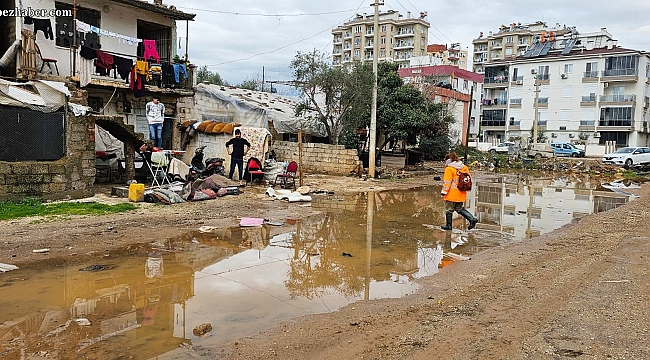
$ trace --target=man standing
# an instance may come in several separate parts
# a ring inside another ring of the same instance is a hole
[[[155,147],[162,148],[162,133],[164,118],[165,107],[164,104],[160,103],[158,96],[153,96],[152,101],[146,104],[146,117],[149,124],[150,138],[153,143]]]
[[[229,155],[231,155],[230,169],[228,177],[232,180],[234,174],[235,166],[237,166],[240,185],[242,184],[243,172],[243,159],[249,150],[251,145],[247,140],[242,138],[240,129],[236,129],[234,133],[235,137],[231,139],[225,144]]]

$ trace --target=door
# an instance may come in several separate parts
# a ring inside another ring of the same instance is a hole
[[[613,97],[612,101],[615,102],[620,102],[624,101],[625,93],[625,87],[624,85],[622,86],[614,86],[613,89]]]

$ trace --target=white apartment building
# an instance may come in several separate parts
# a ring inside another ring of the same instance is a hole
[[[425,56],[427,47],[429,24],[425,19],[427,14],[422,12],[418,18],[412,18],[410,11],[405,18],[396,11],[392,10],[384,13],[380,13],[378,21],[379,25],[379,52],[378,57],[379,61],[389,61],[399,63],[400,68],[408,67],[410,58],[414,56]],[[374,14],[370,15],[357,15],[355,19],[344,24],[332,30],[333,40],[333,65],[340,65],[357,61],[372,61],[374,48]]]
[[[523,54],[514,58],[495,60],[482,63],[484,78],[481,106],[480,134],[485,142],[500,140],[531,138],[531,130],[537,112],[538,128],[548,137],[547,141],[566,142],[583,142],[586,146],[588,155],[596,156],[604,154],[606,141],[615,141],[617,146],[648,146],[650,135],[648,127],[648,96],[650,57],[647,52],[619,47],[616,42],[604,27],[600,32],[581,34],[574,29],[564,35],[551,38],[548,33],[542,33],[528,46]]]

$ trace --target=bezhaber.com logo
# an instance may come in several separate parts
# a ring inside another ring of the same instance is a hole
[[[0,16],[5,17],[37,17],[41,18],[48,17],[73,17],[73,11],[68,9],[63,10],[59,9],[43,9],[27,7],[22,9],[18,8],[12,9],[8,9],[0,10]]]

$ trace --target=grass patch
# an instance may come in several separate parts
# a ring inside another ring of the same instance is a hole
[[[0,202],[0,220],[7,220],[35,216],[77,215],[101,215],[131,211],[137,208],[134,204],[126,203],[114,205],[110,205],[93,202],[64,202],[53,204],[43,204],[42,200],[35,198],[27,198],[18,203],[10,202]]]

